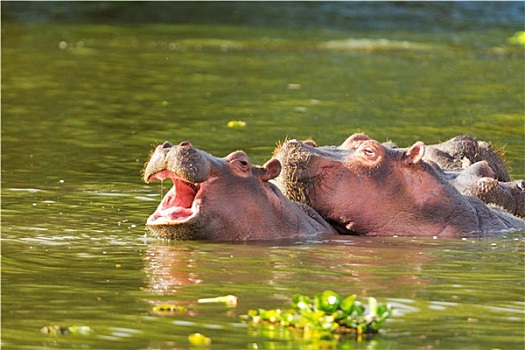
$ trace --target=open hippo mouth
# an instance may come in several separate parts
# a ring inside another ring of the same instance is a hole
[[[202,183],[193,183],[186,180],[174,173],[168,170],[163,170],[149,176],[148,181],[163,180],[170,178],[173,182],[173,186],[164,197],[155,212],[147,219],[147,225],[175,225],[188,223],[199,214],[201,201],[199,195],[202,187]]]

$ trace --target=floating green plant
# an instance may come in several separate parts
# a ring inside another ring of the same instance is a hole
[[[233,295],[229,295],[225,296],[216,297],[208,298],[202,298],[197,300],[198,303],[224,303],[226,306],[231,307],[236,307],[238,302],[238,297],[237,297]]]
[[[50,325],[42,328],[41,331],[42,333],[54,336],[59,335],[71,334],[76,335],[87,335],[91,333],[92,333],[92,329],[90,327],[86,326],[75,326],[75,325],[67,327],[62,327],[58,325]]]
[[[193,333],[188,336],[188,339],[190,343],[190,345],[195,346],[209,346],[211,343],[211,339],[202,334],[198,333]]]
[[[165,316],[172,316],[178,314],[185,314],[188,310],[183,306],[171,304],[163,304],[161,305],[157,305],[153,307],[152,312],[158,315]]]
[[[227,123],[227,127],[232,128],[237,128],[241,127],[241,128],[246,126],[246,122],[244,121],[236,120],[232,120]]]
[[[368,306],[364,305],[356,299],[356,295],[352,295],[343,299],[335,292],[327,290],[312,299],[303,295],[293,295],[291,308],[287,310],[274,309],[268,310],[264,309],[250,310],[240,318],[253,324],[269,324],[301,329],[308,334],[308,338],[333,339],[345,333],[355,333],[360,340],[363,335],[377,333],[385,321],[393,313],[390,304],[378,303],[374,297],[368,298]]]
[[[525,31],[517,31],[519,32],[515,32],[513,36],[508,39],[508,41],[512,44],[525,46]]]

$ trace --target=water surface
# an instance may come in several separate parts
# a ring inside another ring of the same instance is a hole
[[[343,295],[373,296],[394,306],[396,311],[379,336],[365,343],[349,342],[353,348],[515,349],[523,347],[525,319],[523,232],[469,240],[343,237],[327,241],[288,244],[243,244],[157,241],[147,234],[143,224],[160,200],[161,184],[143,185],[139,174],[153,145],[168,140],[174,143],[189,140],[196,146],[220,157],[241,148],[259,165],[269,159],[277,141],[287,138],[313,138],[320,144],[339,144],[351,133],[362,131],[381,141],[389,139],[404,147],[420,140],[430,144],[464,133],[505,148],[513,178],[525,178],[523,50],[506,42],[513,33],[502,29],[447,33],[322,30],[292,30],[216,25],[29,25],[2,23],[2,348],[189,348],[187,335],[199,331],[212,339],[212,348],[309,348],[308,340],[290,339],[289,333],[267,333],[240,323],[239,315],[254,307],[285,307],[294,293],[312,295],[329,288]],[[49,337],[40,333],[41,326],[50,325],[87,325],[95,331],[92,335]],[[192,313],[175,317],[161,317],[150,312],[157,303],[175,303],[187,306]],[[196,304],[197,298],[234,294],[241,300],[237,308]],[[245,121],[245,127],[228,127],[228,121]]]

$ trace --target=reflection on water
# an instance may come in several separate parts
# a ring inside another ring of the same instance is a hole
[[[195,265],[195,251],[191,251],[186,247],[155,245],[151,245],[148,249],[145,259],[145,266],[144,270],[148,277],[148,292],[153,294],[168,295],[173,295],[183,286],[200,283],[203,282],[196,273],[198,270]]]
[[[267,286],[272,294],[275,286],[279,286],[280,294],[286,295],[286,290],[294,291],[301,290],[303,282],[306,289],[311,288],[311,281],[321,278],[324,284],[361,294],[371,290],[389,289],[384,283],[385,273],[389,278],[390,283],[400,287],[420,289],[421,285],[432,284],[432,279],[411,274],[405,275],[404,271],[421,271],[423,265],[432,263],[433,258],[427,251],[430,247],[415,242],[413,246],[393,241],[379,241],[371,239],[343,237],[336,239],[314,243],[295,242],[288,245],[260,244],[224,245],[220,243],[214,244],[206,244],[198,249],[193,248],[186,244],[149,244],[145,257],[145,271],[149,278],[147,290],[151,293],[170,296],[184,290],[183,286],[191,286],[202,283],[207,286],[218,285],[225,281],[235,280],[245,288],[247,293],[251,293],[253,288],[259,290]],[[355,290],[362,282],[366,282],[366,289]],[[321,292],[324,286],[320,286],[316,293]],[[252,275],[257,270],[257,279]],[[211,268],[216,263],[216,268]]]
[[[391,139],[403,147],[419,140],[432,144],[463,133],[505,146],[514,178],[525,178],[523,123],[523,50],[506,42],[512,34],[505,29],[482,28],[477,32],[351,32],[342,30],[292,31],[282,29],[179,25],[108,26],[86,25],[23,25],[2,23],[2,348],[188,348],[187,334],[198,332],[208,335],[216,348],[308,348],[308,341],[290,340],[282,333],[263,334],[241,323],[238,316],[252,308],[285,307],[294,293],[313,295],[327,288],[346,295],[372,296],[395,307],[395,314],[374,341],[351,345],[357,348],[520,348],[524,340],[523,233],[473,240],[417,240],[406,238],[343,237],[326,241],[259,244],[236,244],[193,242],[161,242],[145,235],[144,223],[160,199],[160,186],[141,184],[140,172],[154,143],[190,140],[194,145],[220,157],[243,148],[256,164],[268,160],[277,141],[287,137],[316,139],[319,144],[339,144],[349,135],[360,130],[379,140]],[[41,326],[50,325],[86,325],[94,329],[94,335],[50,338],[39,333]],[[151,313],[152,305],[166,302],[183,304],[192,310],[187,316],[163,317]],[[198,298],[234,294],[241,300],[237,308],[195,303]],[[230,121],[244,121],[244,127],[228,127]]]
[[[185,344],[187,333],[200,332],[210,336],[219,347],[244,347],[252,342],[264,347],[272,342],[271,337],[280,342],[286,339],[277,333],[272,335],[247,330],[237,317],[249,309],[285,307],[294,293],[313,295],[325,289],[332,289],[343,295],[357,293],[359,297],[374,296],[395,306],[394,315],[384,327],[384,333],[373,341],[396,348],[402,344],[417,346],[440,343],[446,348],[461,348],[465,337],[471,339],[473,345],[481,343],[513,347],[521,342],[523,333],[522,236],[516,235],[489,240],[417,240],[405,238],[385,238],[344,237],[324,242],[283,245],[256,245],[213,243],[144,241],[120,234],[102,239],[94,233],[79,236],[61,235],[37,235],[31,240],[4,240],[3,253],[3,289],[4,331],[6,345],[17,343],[20,332],[30,340],[27,345],[47,340],[34,333],[43,325],[57,323],[87,324],[97,332],[93,338],[63,338],[64,344],[91,344],[94,348],[106,347],[115,342],[125,346],[132,343],[147,347],[168,348],[176,344]],[[185,306],[191,311],[187,314],[173,317],[155,316],[151,311],[152,306],[161,303],[172,303]],[[241,302],[235,310],[219,304],[196,304],[197,298],[236,294]],[[504,338],[484,339],[484,333],[501,332],[508,335]],[[31,302],[22,302],[18,295],[25,295]],[[62,241],[63,245],[55,245],[53,241]]]

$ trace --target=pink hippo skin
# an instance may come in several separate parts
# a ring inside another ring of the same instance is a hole
[[[525,222],[498,208],[491,208],[475,197],[463,195],[431,165],[423,160],[426,148],[423,143],[418,142],[408,149],[394,149],[388,148],[376,141],[360,134],[352,140],[347,140],[346,146],[335,146],[315,147],[311,141],[307,144],[294,140],[286,141],[273,155],[280,161],[284,169],[276,180],[279,187],[289,198],[308,204],[332,224],[341,233],[382,236],[400,235],[409,236],[441,236],[457,237],[488,232],[515,230],[525,230]]]
[[[478,162],[485,161],[493,172],[493,177],[503,182],[510,182],[510,177],[504,160],[497,150],[494,149],[489,142],[482,141],[478,141],[466,135],[459,135],[439,144],[427,145],[423,159],[426,161],[431,161],[436,164],[442,169],[446,171],[461,171]],[[364,140],[371,139],[368,135],[361,133],[350,135],[338,148],[350,150]],[[396,143],[389,142],[382,144],[389,148],[397,148]]]
[[[183,142],[177,146],[172,146],[168,141],[157,146],[144,168],[143,177],[146,182],[157,180],[171,179],[174,185],[162,200],[157,209],[147,220],[147,226],[151,232],[160,238],[171,239],[214,240],[261,240],[317,237],[336,234],[335,230],[313,210],[305,205],[293,202],[286,198],[274,184],[267,182],[279,175],[282,166],[278,160],[271,160],[263,167],[253,166],[245,153],[241,151],[234,152],[224,158],[218,158],[193,147],[190,142]]]
[[[425,146],[424,160],[431,165],[457,189],[460,193],[479,198],[486,204],[494,205],[502,208],[515,216],[525,217],[525,180],[519,180],[511,181],[504,160],[492,147],[488,142],[477,141],[467,136],[456,136],[445,142],[434,145]],[[371,139],[367,134],[358,133],[347,138],[338,148],[349,150],[355,150],[362,142]],[[382,144],[388,148],[399,149],[393,142],[386,142]],[[315,145],[311,140],[305,142]]]
[[[424,160],[435,168],[438,173],[449,181],[460,193],[477,197],[485,203],[501,207],[516,216],[525,217],[525,180],[519,180],[511,181],[504,160],[492,147],[489,142],[479,141],[467,136],[457,136],[445,142],[425,147]],[[363,141],[372,139],[367,135],[362,133],[358,133],[350,136],[337,148],[349,150],[355,150]],[[382,144],[388,148],[398,148],[393,142],[387,142]],[[313,141],[306,141],[313,145]]]

